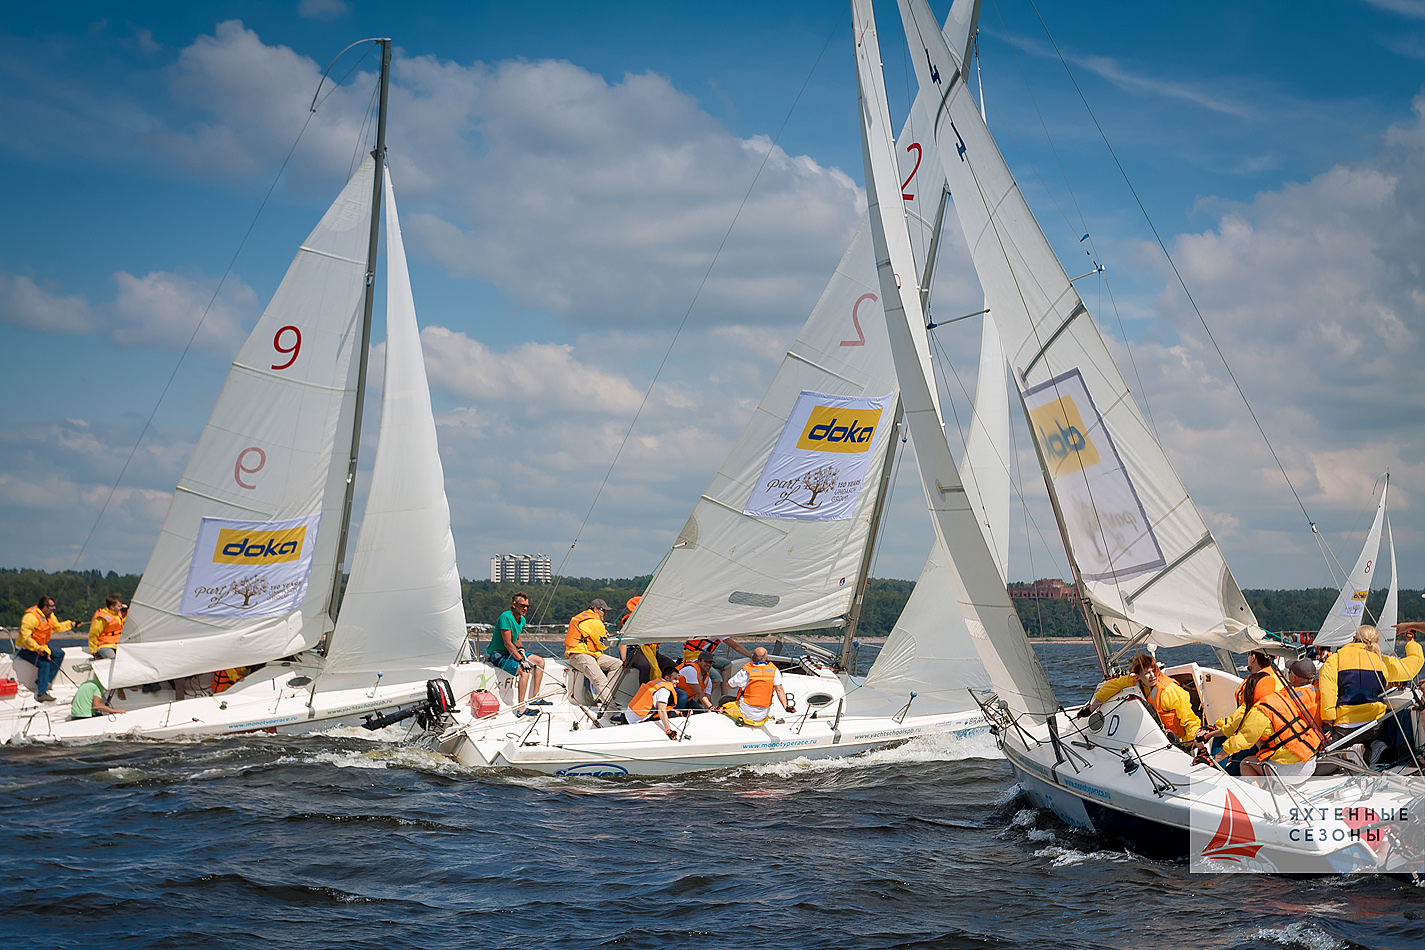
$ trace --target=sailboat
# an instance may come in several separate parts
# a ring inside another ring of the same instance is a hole
[[[70,689],[89,674],[99,678],[123,713],[70,720],[67,702],[41,706],[28,691],[0,713],[0,738],[38,740],[215,735],[255,731],[308,732],[425,704],[434,679],[466,684],[473,670],[453,664],[467,635],[448,506],[395,199],[385,161],[385,125],[391,41],[379,40],[383,51],[376,144],[298,251],[269,305],[237,356],[168,510],[161,533],[137,589],[113,660],[68,657]],[[380,427],[367,500],[343,598],[341,580],[351,518],[371,328],[382,202],[387,216],[386,346]],[[224,692],[206,695],[213,670],[260,666]],[[196,677],[201,695],[179,697],[166,682]],[[136,687],[164,682],[156,694]]]
[[[1026,204],[967,89],[965,49],[946,45],[925,0],[898,0],[922,96],[929,90],[936,100],[935,139],[961,225],[1004,347],[1103,671],[1107,677],[1132,647],[1198,644],[1237,652],[1274,646],[1260,629],[1213,538],[1131,395],[1096,326]],[[1417,758],[1376,770],[1356,767],[1329,749],[1317,758],[1342,770],[1290,784],[1275,774],[1254,780],[1233,777],[1175,745],[1136,691],[1122,693],[1084,720],[1060,708],[1016,620],[997,626],[983,608],[1001,596],[992,558],[962,515],[943,519],[960,543],[948,544],[966,616],[983,622],[984,635],[975,638],[997,694],[984,710],[1026,796],[1073,825],[1119,839],[1150,855],[1194,856],[1194,869],[1301,872],[1418,871],[1425,863],[1425,837],[1417,803],[1425,791]],[[1209,722],[1232,711],[1240,678],[1227,670],[1185,664],[1168,668]],[[906,320],[897,355],[903,398],[911,391],[919,340],[914,319]],[[1423,728],[1410,694],[1396,690],[1389,705],[1414,709],[1407,727],[1418,750]],[[906,258],[893,214],[886,216],[889,268]],[[956,0],[950,19],[976,20],[979,0]],[[1130,638],[1128,646],[1112,650],[1110,632]]]
[[[989,685],[943,565],[950,559],[938,537],[911,598],[867,677],[854,676],[855,635],[906,411],[883,314],[889,292],[876,267],[874,206],[861,222],[839,265],[738,441],[702,495],[619,637],[623,645],[672,641],[679,656],[685,639],[776,635],[781,647],[772,651],[797,711],[774,705],[772,720],[751,729],[715,712],[678,719],[678,743],[672,745],[656,722],[617,725],[611,718],[622,706],[588,707],[553,703],[523,722],[516,709],[464,723],[442,736],[439,748],[469,766],[511,766],[569,775],[662,774],[864,752],[930,733],[966,736],[985,731],[984,717],[969,692]],[[905,220],[907,288],[928,287],[945,209],[944,182],[925,132],[931,128],[932,100],[917,100],[898,143],[891,132],[882,90],[867,90],[872,70],[880,76],[876,40],[857,31],[856,46],[863,131],[886,156]],[[985,460],[971,464],[980,475],[970,524],[987,535],[1007,539],[1008,491],[1004,466]],[[991,326],[977,398],[989,406],[1006,404],[1003,357]],[[967,451],[1007,439],[1008,413],[977,415]],[[803,634],[839,627],[840,649],[828,650]],[[951,20],[946,26],[948,42],[967,43],[968,25]],[[634,683],[624,682],[619,693],[626,700]],[[948,456],[944,428],[935,436]],[[987,431],[1001,419],[1006,434]]]
[[[1357,628],[1365,621],[1365,609],[1371,585],[1373,571],[1378,559],[1383,526],[1386,516],[1386,504],[1390,480],[1387,473],[1374,519],[1359,556],[1322,625],[1312,642],[1313,646],[1337,648],[1351,641]],[[1395,621],[1392,615],[1391,645],[1393,649],[1393,625]],[[1394,572],[1393,539],[1392,541],[1392,564]]]

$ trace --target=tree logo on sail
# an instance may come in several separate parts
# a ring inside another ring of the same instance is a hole
[[[852,518],[872,461],[887,444],[879,432],[881,416],[895,398],[894,393],[875,398],[839,396],[806,391],[799,395],[745,507],[743,514],[763,518],[828,521]]]
[[[184,616],[260,618],[288,614],[299,609],[307,589],[320,517],[320,513],[305,518],[266,522],[249,522],[215,518],[202,518],[179,611]]]

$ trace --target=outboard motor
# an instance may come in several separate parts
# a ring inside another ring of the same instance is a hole
[[[413,717],[422,728],[432,732],[450,725],[451,715],[456,706],[452,685],[444,677],[426,681],[426,702],[418,703],[407,709],[401,709],[385,714],[369,714],[364,717],[362,725],[369,730],[376,730]]]

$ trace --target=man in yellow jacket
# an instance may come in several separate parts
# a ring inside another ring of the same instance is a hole
[[[572,670],[587,677],[595,692],[596,702],[603,702],[609,698],[605,694],[608,688],[608,674],[623,666],[619,659],[604,652],[608,634],[603,619],[609,608],[603,599],[593,599],[588,609],[571,618],[565,640],[565,655]],[[576,694],[577,677],[570,673],[567,695],[569,702],[578,702],[580,698]]]
[[[1080,709],[1078,717],[1088,716],[1103,703],[1123,690],[1137,685],[1148,702],[1157,712],[1165,730],[1180,742],[1195,739],[1201,727],[1201,720],[1192,708],[1190,697],[1185,689],[1165,673],[1154,657],[1148,654],[1141,654],[1132,661],[1129,674],[1107,680],[1099,688],[1090,702]]]
[[[1333,727],[1332,739],[1338,738],[1361,724],[1375,721],[1385,716],[1389,708],[1382,697],[1390,686],[1410,682],[1425,665],[1425,652],[1415,640],[1413,630],[1407,634],[1406,658],[1381,655],[1377,628],[1368,625],[1359,627],[1352,642],[1343,646],[1327,658],[1320,671],[1321,716],[1324,723]]]
[[[49,643],[53,634],[70,630],[75,624],[71,621],[59,621],[54,615],[54,601],[47,596],[41,596],[35,606],[28,608],[22,618],[19,634],[16,640],[17,656],[35,665],[37,669],[35,692],[39,701],[46,703],[55,701],[55,697],[48,692],[49,687],[60,669],[64,658],[64,650]]]
[[[1266,775],[1269,761],[1272,773],[1288,783],[1294,784],[1314,774],[1316,755],[1324,745],[1324,736],[1315,715],[1317,698],[1311,684],[1314,677],[1314,665],[1308,660],[1296,660],[1287,665],[1291,689],[1275,690],[1253,705],[1244,717],[1239,728],[1226,739],[1218,759],[1224,761],[1234,754],[1257,748],[1255,757],[1244,758],[1240,764],[1240,775],[1245,777]]]

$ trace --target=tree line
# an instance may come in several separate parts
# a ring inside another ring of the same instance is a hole
[[[462,594],[467,622],[493,624],[509,605],[514,591],[524,590],[531,599],[529,622],[560,627],[597,597],[609,603],[611,621],[621,617],[630,598],[643,592],[652,575],[628,578],[561,578],[554,584],[497,583],[484,580],[461,580]],[[130,601],[138,584],[139,575],[94,570],[49,572],[29,569],[0,569],[0,626],[16,627],[25,610],[43,594],[54,598],[58,618],[87,622],[110,592]],[[1327,587],[1301,590],[1243,590],[1262,627],[1273,631],[1318,630],[1336,598],[1338,592]],[[1075,601],[1017,598],[1014,602],[1024,627],[1031,637],[1080,637],[1086,634],[1082,613]],[[868,637],[887,636],[914,588],[913,580],[871,579],[864,601],[857,635]],[[1400,621],[1425,620],[1425,601],[1420,590],[1399,591]],[[1368,620],[1380,616],[1386,591],[1372,590],[1365,609]]]

